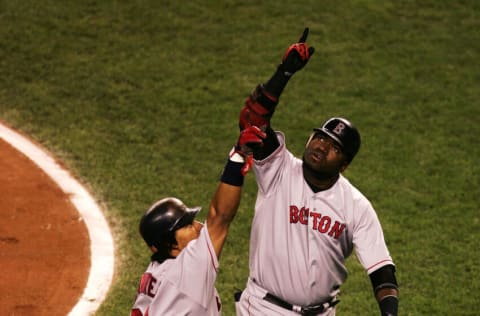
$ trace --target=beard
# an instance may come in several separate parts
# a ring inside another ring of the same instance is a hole
[[[331,169],[327,170],[322,170],[317,168],[313,168],[306,160],[304,155],[302,158],[303,163],[302,166],[303,172],[308,174],[319,180],[328,180],[339,176],[340,170],[336,168]]]

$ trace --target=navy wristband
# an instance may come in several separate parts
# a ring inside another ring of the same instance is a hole
[[[398,298],[395,296],[388,296],[384,298],[379,302],[380,311],[382,316],[397,316],[398,314]]]
[[[241,173],[241,168],[243,167],[244,163],[235,162],[230,160],[228,160],[225,166],[222,174],[220,180],[225,183],[228,184],[235,186],[242,186],[244,182],[244,177]]]

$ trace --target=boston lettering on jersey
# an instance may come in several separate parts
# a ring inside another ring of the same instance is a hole
[[[324,216],[320,213],[314,212],[310,212],[308,208],[302,207],[300,208],[294,205],[290,205],[290,223],[296,224],[299,223],[304,225],[308,225],[308,217],[312,217],[312,229],[324,234],[328,234],[328,236],[338,239],[345,229],[346,225],[336,221],[332,224],[332,218],[328,216]]]
[[[144,294],[150,297],[154,297],[155,293],[154,294],[153,289],[157,281],[157,279],[150,273],[144,273],[142,276],[140,284],[138,288],[138,294]]]

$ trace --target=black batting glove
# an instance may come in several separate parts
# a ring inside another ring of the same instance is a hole
[[[297,43],[290,45],[283,57],[282,62],[280,68],[284,75],[288,77],[292,76],[294,73],[302,69],[307,63],[309,59],[313,54],[315,50],[314,47],[310,47],[306,44],[306,40],[309,32],[308,26],[304,31],[301,37]]]

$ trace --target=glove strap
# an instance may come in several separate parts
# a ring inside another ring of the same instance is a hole
[[[245,159],[243,155],[242,155],[238,152],[237,147],[234,146],[230,152],[229,155],[229,160],[233,162],[240,163],[245,163]]]

